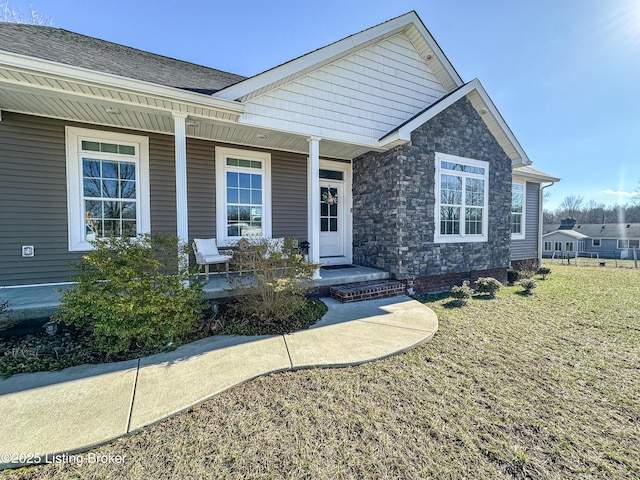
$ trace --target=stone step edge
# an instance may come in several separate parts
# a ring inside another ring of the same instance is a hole
[[[406,288],[403,283],[395,280],[375,280],[377,281],[364,282],[353,284],[340,285],[331,287],[330,292],[331,297],[343,303],[347,303],[375,299],[389,298],[406,294]]]

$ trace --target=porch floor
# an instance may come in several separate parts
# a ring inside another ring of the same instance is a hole
[[[69,288],[70,284],[64,285],[46,285],[15,287],[0,287],[0,300],[9,302],[9,320],[18,322],[49,317],[58,309],[61,294],[56,290]],[[320,268],[320,278],[313,281],[314,287],[323,287],[375,280],[389,279],[389,274],[383,271],[363,266],[352,266],[348,268]],[[211,274],[209,281],[204,287],[205,297],[209,299],[225,298],[231,296],[230,287],[225,274]],[[0,328],[6,321],[0,318]]]

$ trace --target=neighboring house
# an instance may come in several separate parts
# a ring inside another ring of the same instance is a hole
[[[185,242],[195,237],[216,237],[222,245],[231,245],[244,235],[293,236],[310,242],[310,259],[325,264],[358,264],[385,270],[418,291],[443,289],[465,278],[490,275],[504,280],[509,263],[539,257],[541,186],[559,180],[530,168],[530,161],[478,80],[463,81],[416,14],[412,11],[255,76],[246,78],[50,27],[0,23],[0,286],[64,283],[92,239],[106,234],[131,235],[152,231],[176,233]]]
[[[579,256],[618,259],[629,259],[634,258],[634,249],[640,249],[640,224],[619,223],[615,224],[579,224],[572,217],[561,221],[561,225],[551,225],[544,228],[545,233],[543,237],[543,253],[545,257],[559,256],[570,257]]]

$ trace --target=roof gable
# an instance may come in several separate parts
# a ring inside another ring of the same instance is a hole
[[[461,79],[438,45],[414,11],[405,14],[302,56],[217,92],[215,96],[229,100],[246,100],[252,96],[260,95],[266,89],[271,89],[305,75],[311,70],[315,70],[325,65],[333,62],[367,46],[403,32],[414,45],[424,61],[429,62],[433,73],[444,87],[446,91],[450,91],[463,84]]]
[[[478,79],[473,80],[462,86],[428,107],[396,128],[380,138],[380,145],[388,148],[394,145],[410,141],[412,132],[419,127],[464,97],[468,98],[502,148],[512,161],[513,165],[528,165],[532,163],[515,137]]]
[[[241,123],[300,134],[319,136],[326,140],[333,139],[356,144],[367,145],[369,149],[378,149],[378,137],[393,127],[441,98],[447,91],[404,32],[399,32],[392,36],[387,36],[333,60],[300,73],[284,82],[271,85],[241,98],[246,109],[241,119]]]

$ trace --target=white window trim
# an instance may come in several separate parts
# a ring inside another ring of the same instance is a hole
[[[633,249],[634,247],[630,246],[629,245],[631,241],[638,241],[638,239],[617,239],[617,249]],[[620,242],[627,242],[627,244],[628,246],[624,247],[620,246]],[[635,247],[635,248],[639,248],[637,247]]]
[[[545,241],[544,240],[543,251],[552,251],[552,247],[553,243],[550,241]],[[549,248],[547,250],[547,246],[548,244]]]
[[[149,233],[151,229],[150,220],[149,154],[149,141],[148,137],[67,126],[65,130],[67,181],[68,242],[69,251],[87,251],[93,249],[92,245],[85,237],[86,224],[84,208],[83,193],[82,152],[81,144],[82,140],[96,141],[101,142],[136,144],[137,150],[137,155],[128,161],[134,160],[137,166],[136,177],[136,190],[137,194],[136,203],[136,225],[138,234]],[[107,159],[109,155],[95,151],[94,155],[104,155]]]
[[[521,233],[511,233],[512,240],[521,240],[525,239],[526,235],[526,201],[527,195],[526,182],[518,182],[514,181],[511,185],[521,185],[523,188],[522,192],[523,194],[523,201],[521,217]],[[513,214],[513,211],[510,212]]]
[[[601,243],[602,245],[601,239],[592,239],[592,248],[601,248]],[[598,244],[596,245],[595,243],[597,240]]]
[[[435,198],[436,202],[434,216],[435,222],[434,243],[457,243],[486,242],[488,239],[489,195],[489,162],[466,158],[453,155],[436,152],[435,159],[436,164],[435,185]],[[441,182],[440,177],[442,173],[454,175],[460,175],[469,178],[476,178],[484,180],[484,194],[483,221],[482,225],[483,231],[483,235],[466,235],[464,232],[464,206],[461,212],[461,235],[445,235],[441,234],[440,207],[440,196]],[[441,162],[443,161],[462,164],[470,166],[480,167],[485,169],[485,175],[441,169]]]
[[[554,251],[563,251],[563,242],[561,241],[554,241]],[[560,244],[560,248],[558,249],[555,247],[559,246],[557,245]]]
[[[262,210],[262,237],[267,238],[272,238],[272,218],[271,169],[271,154],[264,152],[238,149],[234,148],[216,146],[215,151],[216,177],[216,223],[217,241],[219,246],[233,246],[241,237],[229,237],[227,233],[226,182],[226,173],[228,169],[226,163],[227,157],[242,159],[261,161],[263,166],[261,172],[263,175],[263,180],[262,199],[263,203]],[[235,170],[238,167],[230,167]]]

